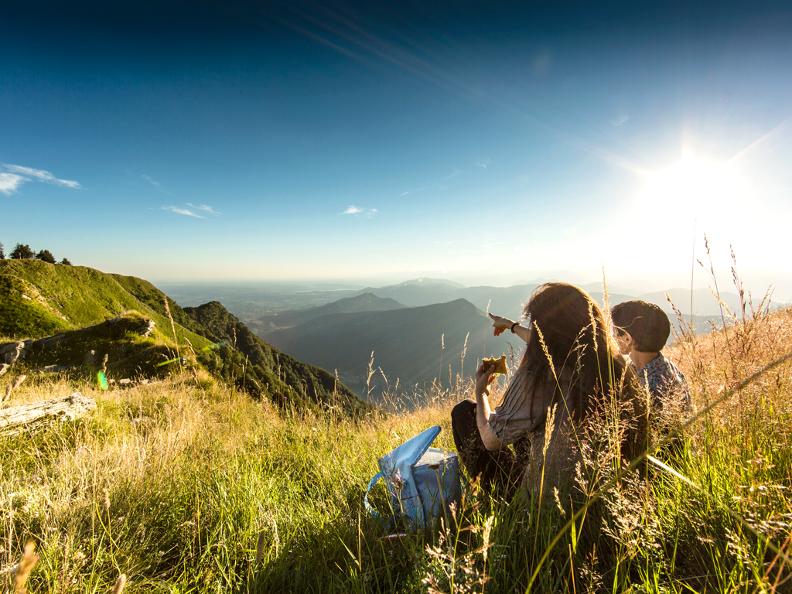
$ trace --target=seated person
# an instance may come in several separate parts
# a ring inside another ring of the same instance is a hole
[[[686,379],[673,362],[663,356],[662,350],[670,334],[670,321],[661,308],[654,304],[639,300],[634,300],[621,303],[612,308],[611,315],[621,353],[629,358],[635,369],[639,381],[652,395],[653,406],[660,409],[672,402],[683,411],[689,411],[691,407],[690,395]]]
[[[452,431],[460,460],[472,477],[479,476],[483,486],[496,488],[508,498],[520,482],[524,482],[532,493],[550,493],[554,487],[565,489],[571,486],[576,462],[575,433],[602,398],[617,396],[633,420],[631,430],[626,432],[622,453],[631,459],[645,448],[645,416],[641,411],[642,401],[634,376],[607,330],[601,310],[583,290],[565,283],[549,283],[538,288],[525,308],[527,327],[498,316],[492,316],[496,336],[507,329],[527,342],[526,351],[506,390],[500,405],[493,410],[489,401],[489,386],[493,376],[492,363],[483,363],[477,371],[474,400],[463,400],[452,411]],[[545,429],[552,431],[545,453]],[[602,378],[599,370],[613,370],[609,377]],[[516,455],[506,447],[515,443]]]

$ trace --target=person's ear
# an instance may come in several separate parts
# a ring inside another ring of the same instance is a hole
[[[629,351],[633,350],[635,346],[635,341],[631,335],[627,332],[624,333],[624,338],[625,344]]]

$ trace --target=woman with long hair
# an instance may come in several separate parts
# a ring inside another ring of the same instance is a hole
[[[508,496],[522,480],[532,493],[570,487],[579,453],[583,426],[600,410],[616,411],[624,427],[618,432],[622,458],[632,459],[644,448],[646,426],[643,405],[633,372],[619,352],[600,308],[584,290],[566,283],[547,283],[537,288],[524,309],[525,325],[491,314],[495,336],[508,329],[527,343],[525,353],[506,390],[499,406],[493,410],[489,402],[489,387],[494,377],[491,365],[483,362],[476,373],[475,400],[463,400],[451,411],[453,435],[462,463],[472,477],[479,476],[483,486],[496,486]],[[513,443],[515,453],[507,447]]]

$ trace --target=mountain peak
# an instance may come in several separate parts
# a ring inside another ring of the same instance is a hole
[[[398,284],[397,286],[403,287],[412,286],[423,286],[427,287],[432,286],[438,287],[441,286],[457,288],[464,288],[463,284],[445,279],[426,277],[419,277],[419,278],[408,280]]]

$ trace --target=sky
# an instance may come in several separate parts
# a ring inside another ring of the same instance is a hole
[[[471,284],[523,282],[549,276],[585,283],[605,276],[619,286],[651,290],[679,286],[707,282],[706,235],[718,273],[728,277],[731,245],[743,277],[757,290],[772,284],[778,297],[792,302],[792,266],[788,239],[792,210],[792,9],[781,3],[534,3],[524,2],[342,3],[186,2],[46,3],[34,1],[3,3],[0,45],[0,240],[8,249],[20,241],[80,264],[161,281],[357,280],[362,283],[395,281],[421,276],[450,278]]]

